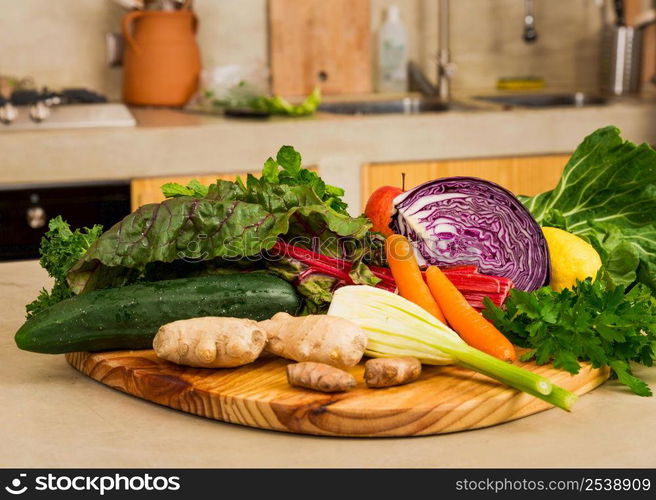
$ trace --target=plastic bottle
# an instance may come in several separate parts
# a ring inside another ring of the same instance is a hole
[[[407,31],[401,21],[398,6],[392,5],[387,9],[385,20],[378,33],[378,69],[377,88],[379,92],[407,92]]]

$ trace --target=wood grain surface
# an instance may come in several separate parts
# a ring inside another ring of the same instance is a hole
[[[455,366],[425,367],[420,380],[407,385],[381,389],[368,389],[363,382],[363,364],[350,370],[359,383],[355,390],[340,394],[325,394],[289,386],[286,379],[284,366],[289,362],[278,358],[266,358],[242,367],[230,369],[202,369],[183,367],[158,359],[153,350],[92,353],[80,352],[67,354],[66,359],[76,369],[107,386],[150,401],[186,412],[218,420],[266,429],[307,434],[360,437],[411,436],[445,433],[485,427],[513,420],[551,408],[546,402],[509,388],[485,376]],[[549,366],[539,367],[532,363],[518,363],[525,367],[580,395],[590,391],[608,379],[609,370],[595,370],[586,364],[575,377]]]
[[[269,44],[272,87],[273,93],[285,96],[303,96],[309,94],[315,86],[320,85],[323,94],[357,94],[370,92],[372,87],[371,40],[371,18],[369,0],[269,0]]]
[[[416,162],[382,163],[365,164],[362,168],[362,200],[366,201],[374,190],[383,185],[401,186],[402,172],[406,175],[404,188],[408,189],[433,179],[452,176],[473,176],[496,182],[516,194],[531,196],[554,188],[560,179],[565,165],[569,159],[569,154],[464,159]]]

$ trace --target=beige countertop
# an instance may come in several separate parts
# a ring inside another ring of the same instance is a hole
[[[259,430],[195,417],[123,394],[89,379],[69,366],[62,355],[43,355],[18,351],[13,341],[13,334],[23,321],[25,304],[33,299],[41,286],[48,285],[48,277],[35,261],[0,264],[0,397],[2,440],[0,467],[425,467],[656,467],[656,435],[653,431],[656,398],[643,398],[630,394],[612,381],[580,399],[571,414],[555,409],[491,428],[445,435],[409,438],[364,439],[313,437]],[[656,369],[640,369],[636,372],[656,387]]]
[[[347,188],[346,202],[351,206],[360,207],[360,166],[365,163],[530,155],[571,152],[585,136],[600,127],[611,124],[618,126],[630,141],[656,143],[656,102],[652,99],[630,99],[608,105],[576,108],[524,109],[502,110],[497,106],[414,115],[339,116],[321,113],[314,117],[261,120],[234,119],[157,109],[133,109],[139,125],[135,128],[29,131],[0,133],[2,164],[0,168],[0,186],[33,183],[70,182],[175,175],[195,175],[259,170],[264,160],[284,144],[294,145],[302,154],[306,165],[316,165],[327,182]]]

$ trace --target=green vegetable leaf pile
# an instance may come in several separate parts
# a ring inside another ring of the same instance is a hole
[[[258,96],[249,101],[249,107],[257,111],[263,111],[275,115],[298,116],[306,116],[315,113],[321,101],[321,94],[320,90],[317,86],[300,104],[292,104],[285,99],[279,96],[268,97],[266,96]]]
[[[656,152],[648,144],[636,145],[622,139],[617,128],[610,126],[595,131],[580,144],[567,164],[558,185],[552,190],[530,198],[519,197],[540,225],[557,227],[576,234],[591,243],[600,252],[608,277],[612,283],[628,286],[636,282],[644,283],[656,292]]]
[[[301,155],[290,146],[283,146],[279,151],[275,159],[268,158],[263,167],[261,179],[257,179],[249,174],[247,181],[248,187],[256,192],[266,185],[310,186],[315,194],[330,208],[341,214],[348,215],[347,205],[342,199],[345,193],[343,189],[335,186],[327,185],[316,172],[301,167]]]
[[[365,216],[352,217],[347,213],[342,190],[328,185],[314,172],[302,167],[302,156],[290,146],[283,146],[274,159],[266,159],[260,179],[249,174],[245,183],[239,179],[235,182],[220,180],[208,187],[192,180],[186,187],[172,182],[161,187],[167,199],[161,203],[144,205],[104,233],[68,272],[67,277],[73,292],[80,293],[102,288],[121,286],[140,280],[154,280],[161,276],[185,277],[185,273],[215,272],[222,267],[237,266],[242,269],[267,267],[292,280],[289,267],[283,273],[280,261],[263,258],[263,252],[271,248],[280,237],[294,245],[310,249],[331,257],[347,259],[352,263],[352,278],[356,283],[375,284],[378,280],[370,271],[366,263],[378,264],[381,242],[369,233],[371,223]],[[326,293],[332,295],[332,288],[318,279],[316,284],[307,283],[301,292],[319,308],[324,307]]]
[[[573,290],[566,289],[558,293],[546,286],[534,292],[512,291],[504,304],[505,310],[494,306],[489,299],[485,299],[486,308],[482,314],[489,320],[515,344],[530,349],[522,360],[534,359],[539,365],[553,361],[554,366],[577,374],[580,368],[579,360],[590,361],[595,368],[609,366],[619,381],[640,396],[648,396],[652,394],[646,383],[631,373],[630,361],[652,366],[656,357],[656,300],[646,285],[638,284],[626,294],[623,285],[607,285],[601,278],[594,281],[590,278],[584,281],[579,281]]]
[[[100,235],[102,231],[102,226],[96,225],[90,229],[86,228],[72,231],[69,226],[61,217],[58,216],[50,220],[48,230],[41,241],[40,252],[40,264],[54,280],[54,285],[50,292],[43,288],[36,300],[26,306],[27,318],[31,317],[47,307],[72,296],[73,292],[68,285],[66,278],[67,273]]]
[[[222,99],[217,99],[213,91],[207,90],[203,92],[204,99],[210,103],[213,108],[246,108],[256,111],[268,113],[274,115],[298,117],[311,115],[315,113],[321,102],[321,93],[319,88],[315,87],[311,93],[301,102],[297,104],[293,104],[282,97],[278,96],[270,96],[260,95],[254,92],[253,88],[245,82],[241,81],[234,87],[228,91],[226,96]]]

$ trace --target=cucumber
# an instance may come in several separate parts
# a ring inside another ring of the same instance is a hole
[[[161,325],[177,320],[206,316],[221,316],[245,318],[256,320],[268,319],[278,312],[297,313],[301,305],[301,300],[292,285],[277,277],[264,273],[241,273],[179,279],[130,285],[124,287],[99,290],[79,295],[51,306],[28,320],[15,335],[16,344],[21,349],[34,352],[55,354],[78,351],[93,351],[117,349],[136,349],[151,348],[153,338]]]

